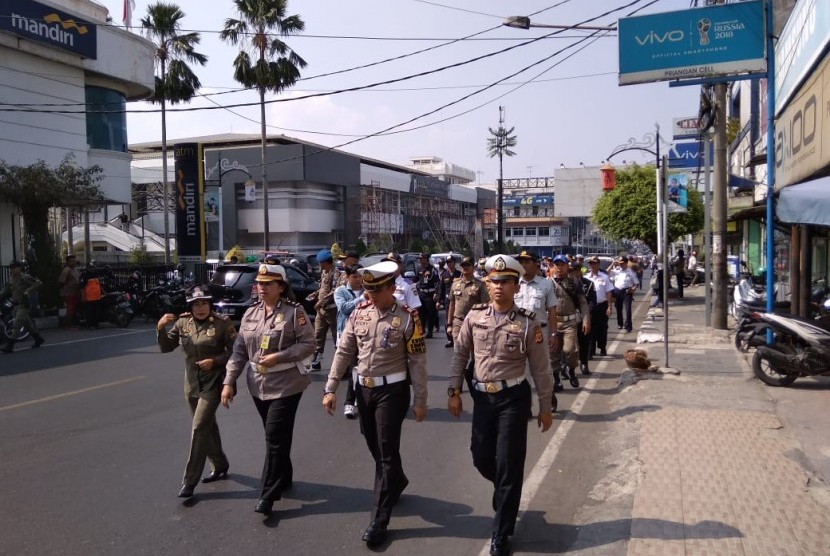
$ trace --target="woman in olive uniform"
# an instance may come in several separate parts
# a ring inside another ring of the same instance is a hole
[[[179,497],[191,497],[204,469],[206,459],[210,460],[212,472],[201,481],[207,483],[226,478],[229,466],[228,461],[222,449],[220,434],[215,415],[220,401],[220,392],[225,375],[225,368],[236,338],[236,330],[228,318],[212,312],[212,297],[199,287],[194,287],[187,298],[190,311],[178,317],[170,313],[163,315],[157,323],[157,341],[163,353],[172,351],[180,345],[185,354],[186,362],[184,387],[185,395],[193,417],[191,445]],[[174,322],[174,326],[168,331],[165,327]]]
[[[293,469],[290,457],[296,412],[303,392],[311,382],[304,361],[315,352],[314,331],[306,314],[300,304],[290,300],[290,288],[284,267],[280,265],[262,264],[256,278],[260,302],[247,310],[242,319],[239,334],[229,361],[221,397],[222,404],[227,408],[234,398],[236,379],[245,371],[248,390],[261,417],[265,431],[266,455],[262,476],[262,492],[254,511],[264,514],[270,514],[275,500],[279,500],[283,491],[289,488],[293,481]]]

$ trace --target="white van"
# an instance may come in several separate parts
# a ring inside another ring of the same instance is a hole
[[[430,263],[436,268],[438,268],[438,263],[439,259],[446,261],[448,258],[452,257],[458,265],[463,257],[462,253],[452,252],[448,252],[444,253],[437,253],[433,254],[430,258]]]

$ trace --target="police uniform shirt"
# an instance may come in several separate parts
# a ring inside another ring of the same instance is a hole
[[[417,289],[418,295],[424,297],[432,297],[437,291],[440,281],[439,276],[435,268],[430,265],[419,268],[418,272],[419,280],[418,278]]]
[[[556,307],[558,302],[556,293],[550,281],[538,275],[529,281],[522,277],[519,282],[520,290],[515,296],[514,300],[517,306],[531,312],[535,313],[537,322],[544,326],[548,321],[548,310],[552,307]]]
[[[298,303],[281,298],[272,314],[266,319],[266,308],[264,303],[258,303],[247,310],[242,319],[239,332],[227,368],[227,375],[223,384],[233,385],[245,369],[248,389],[251,395],[262,400],[275,399],[290,396],[304,391],[310,382],[303,360],[311,356],[315,350],[314,332],[309,319],[302,307]],[[261,356],[278,353],[277,364],[271,367],[264,367],[258,364]]]
[[[596,275],[590,272],[583,277],[594,283],[594,290],[595,288],[598,303],[606,302],[608,299],[608,294],[613,293],[614,287],[609,276],[604,271],[598,271]]]
[[[200,393],[212,392],[216,393],[220,390],[225,377],[225,369],[237,336],[236,330],[228,317],[212,313],[202,322],[197,321],[191,314],[185,313],[176,321],[171,329],[157,331],[157,341],[162,353],[170,352],[180,345],[185,355],[185,374],[184,383],[185,395],[192,398],[199,397]],[[201,371],[195,363],[205,359],[213,359],[213,367],[208,371]]]
[[[450,293],[454,301],[453,318],[462,318],[468,313],[472,306],[481,303],[485,303],[489,301],[489,294],[483,281],[473,276],[468,280],[462,276],[453,281]]]
[[[322,272],[320,280],[320,287],[317,296],[317,302],[323,304],[319,309],[326,310],[335,308],[332,296],[334,291],[338,286],[340,281],[341,273],[337,268],[333,268],[330,270]]]
[[[589,318],[589,313],[587,304],[581,283],[578,283],[569,276],[564,278],[551,278],[550,281],[555,288],[558,296],[557,313],[557,318],[568,316],[581,311],[584,318]]]
[[[529,364],[530,374],[536,388],[541,412],[550,412],[552,407],[552,379],[549,369],[549,349],[547,340],[533,314],[514,305],[506,314],[499,315],[490,304],[480,304],[473,307],[465,318],[455,342],[455,347],[450,369],[450,387],[460,388],[464,370],[472,354],[475,362],[474,377],[477,382],[496,382],[504,380],[523,379],[527,362]]]
[[[356,358],[355,371],[362,376],[376,378],[408,371],[413,390],[413,407],[427,407],[427,358],[423,332],[417,312],[395,303],[383,313],[370,301],[365,301],[353,311],[340,338],[326,386],[326,391],[334,391]]]
[[[400,303],[412,309],[418,309],[421,305],[421,301],[415,290],[415,285],[409,283],[400,275],[395,278],[395,287],[394,298]]]

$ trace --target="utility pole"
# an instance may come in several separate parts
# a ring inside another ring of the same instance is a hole
[[[712,328],[724,330],[727,328],[727,274],[725,238],[726,234],[727,182],[727,146],[726,127],[727,122],[726,105],[726,83],[717,83],[714,87],[716,113],[714,127],[714,167],[712,221],[712,277],[713,281],[712,310]]]
[[[505,147],[504,143],[506,139],[505,134],[501,133],[498,138],[499,143],[498,147],[499,161],[500,166],[499,171],[499,178],[497,188],[497,252],[504,252],[503,233],[503,152]],[[500,133],[504,128],[504,107],[499,105],[499,127]]]

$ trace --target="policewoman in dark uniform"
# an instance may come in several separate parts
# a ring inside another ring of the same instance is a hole
[[[291,295],[285,269],[280,265],[262,264],[256,279],[260,302],[248,309],[241,320],[240,329],[228,365],[221,398],[222,405],[228,408],[234,397],[236,380],[244,370],[248,388],[265,430],[266,455],[263,469],[261,496],[254,510],[259,513],[270,514],[275,500],[281,499],[282,492],[291,487],[293,480],[293,469],[290,457],[296,412],[303,392],[311,382],[304,363],[315,351],[314,331],[301,305],[289,299]]]
[[[495,513],[490,550],[491,556],[509,555],[509,537],[513,534],[520,503],[527,444],[527,423],[531,408],[531,388],[525,377],[526,362],[537,391],[539,410],[537,422],[543,433],[552,426],[552,384],[549,369],[548,342],[533,313],[515,306],[514,297],[519,289],[519,278],[524,272],[522,265],[510,256],[500,254],[488,258],[485,265],[488,276],[488,287],[491,303],[474,305],[464,320],[457,338],[450,370],[448,410],[455,418],[459,417],[462,411],[460,388],[464,369],[471,354],[475,363],[472,396],[474,402],[471,447],[473,463],[482,476],[494,484],[493,503]]]
[[[184,394],[192,415],[192,433],[190,449],[179,497],[187,498],[192,496],[203,472],[206,459],[210,461],[212,472],[201,480],[205,484],[226,478],[229,467],[228,460],[222,449],[220,433],[216,419],[216,411],[220,402],[220,393],[225,375],[225,368],[236,338],[236,330],[228,318],[217,314],[212,309],[212,297],[200,287],[193,287],[186,299],[190,311],[178,317],[170,313],[163,315],[157,323],[157,341],[162,353],[170,352],[180,345],[185,356]],[[170,323],[175,323],[170,330],[166,328]]]
[[[393,507],[409,482],[403,470],[400,452],[401,429],[410,405],[410,382],[413,390],[412,412],[417,422],[426,418],[427,386],[426,351],[423,333],[417,311],[397,303],[395,296],[397,263],[385,261],[365,268],[363,272],[363,286],[370,300],[357,306],[351,315],[341,336],[321,402],[330,416],[336,409],[336,390],[355,357],[357,361],[353,376],[356,386],[358,413],[361,431],[376,464],[372,518],[362,537],[368,547],[376,547],[385,540]]]

